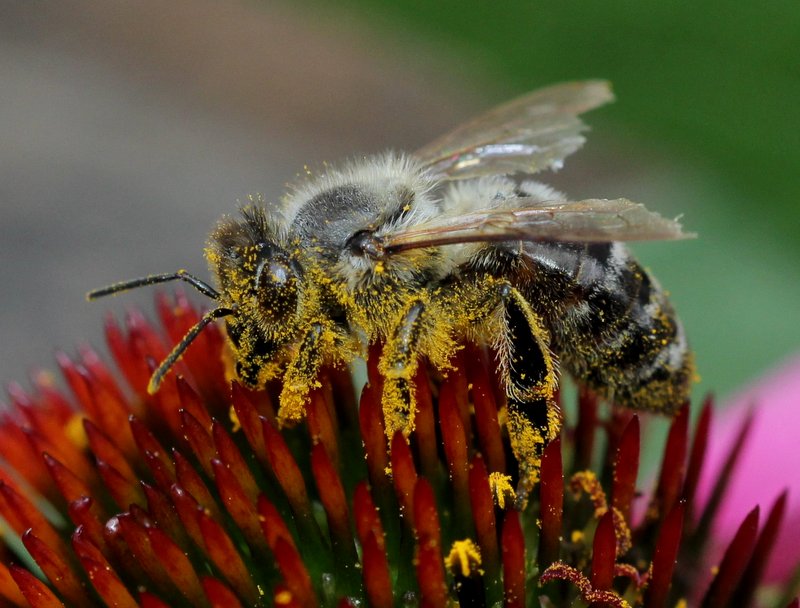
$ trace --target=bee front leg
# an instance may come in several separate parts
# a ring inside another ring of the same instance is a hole
[[[322,362],[326,329],[319,323],[313,323],[305,334],[295,355],[288,364],[283,380],[283,384],[279,400],[278,421],[280,426],[291,425],[300,421],[304,418],[309,393],[311,389],[320,387],[318,375]]]
[[[412,380],[418,367],[418,349],[425,311],[425,304],[418,299],[410,304],[393,333],[385,344],[383,354],[379,363],[379,370],[384,379],[382,400],[386,434],[390,441],[398,429],[407,437],[413,430],[416,405]]]
[[[538,482],[541,457],[545,445],[557,436],[561,427],[561,414],[554,400],[557,383],[555,362],[549,348],[549,335],[541,320],[521,293],[510,284],[503,282],[498,285],[499,305],[496,310],[494,319],[499,325],[494,346],[499,355],[501,379],[507,396],[507,427],[512,447],[520,469],[520,480],[518,490],[518,502],[524,505],[531,489]]]

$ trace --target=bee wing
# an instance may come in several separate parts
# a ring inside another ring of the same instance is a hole
[[[679,221],[664,218],[641,205],[625,199],[589,199],[578,201],[553,201],[543,202],[520,196],[518,209],[492,209],[454,216],[444,216],[385,236],[383,242],[385,249],[392,252],[459,243],[501,241],[551,241],[596,242],[651,240],[667,240],[691,238],[696,235],[683,232]]]
[[[493,109],[473,119],[417,151],[415,155],[437,179],[466,179],[488,175],[510,174],[520,172],[531,174],[548,168],[559,169],[564,158],[581,147],[586,139],[580,134],[586,127],[577,115],[613,100],[609,83],[602,81],[586,81],[560,84],[535,91]]]

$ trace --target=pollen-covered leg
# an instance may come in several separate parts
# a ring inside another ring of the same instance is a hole
[[[379,370],[384,378],[383,393],[382,399],[386,433],[390,440],[399,429],[406,437],[413,431],[416,406],[412,379],[418,367],[418,351],[425,311],[425,306],[422,301],[416,300],[410,304],[397,327],[386,343],[379,365]]]
[[[520,470],[519,499],[524,503],[531,488],[538,482],[541,454],[546,444],[558,435],[561,425],[561,416],[554,399],[557,382],[555,363],[549,349],[549,336],[541,321],[521,294],[511,284],[501,283],[499,289],[500,303],[496,312],[500,326],[495,346],[500,358],[500,369],[507,398],[507,426],[513,451],[518,461]]]
[[[295,356],[289,363],[284,376],[283,385],[279,400],[278,421],[280,425],[290,425],[301,421],[304,417],[309,393],[312,389],[320,386],[318,375],[322,363],[326,330],[320,323],[314,323],[309,329],[303,339]]]

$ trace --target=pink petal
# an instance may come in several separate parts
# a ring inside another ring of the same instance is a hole
[[[713,531],[716,548],[720,553],[733,536],[747,513],[757,504],[768,510],[785,488],[789,489],[786,515],[765,574],[765,582],[786,581],[800,561],[800,544],[798,534],[800,527],[800,477],[797,470],[798,457],[800,453],[800,356],[796,356],[776,371],[738,394],[720,412],[710,434],[709,443],[698,492],[699,504],[705,504],[718,472],[724,464],[723,460],[743,418],[753,409],[755,413],[750,434],[717,515]]]

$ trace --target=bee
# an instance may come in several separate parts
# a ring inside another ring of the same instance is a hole
[[[277,419],[286,426],[303,419],[307,398],[323,365],[349,364],[374,343],[384,344],[378,367],[384,378],[382,401],[387,437],[413,432],[416,406],[413,377],[421,359],[444,372],[464,341],[487,345],[497,354],[500,380],[506,396],[506,426],[525,491],[537,482],[542,448],[560,432],[561,414],[554,399],[560,368],[604,398],[623,406],[671,414],[687,399],[693,375],[693,359],[683,328],[659,283],[632,258],[622,241],[687,238],[680,225],[624,198],[573,200],[528,176],[543,170],[561,168],[564,158],[582,146],[585,127],[578,115],[613,99],[608,83],[592,81],[560,84],[528,94],[481,115],[412,154],[391,153],[360,159],[306,180],[288,192],[278,206],[268,206],[255,197],[234,217],[223,217],[211,233],[205,253],[215,286],[182,270],[119,283],[88,293],[90,299],[146,285],[181,279],[216,303],[173,349],[153,373],[148,389],[152,394],[195,337],[214,320],[224,318],[237,378],[247,386],[260,387],[273,378],[283,378]]]

